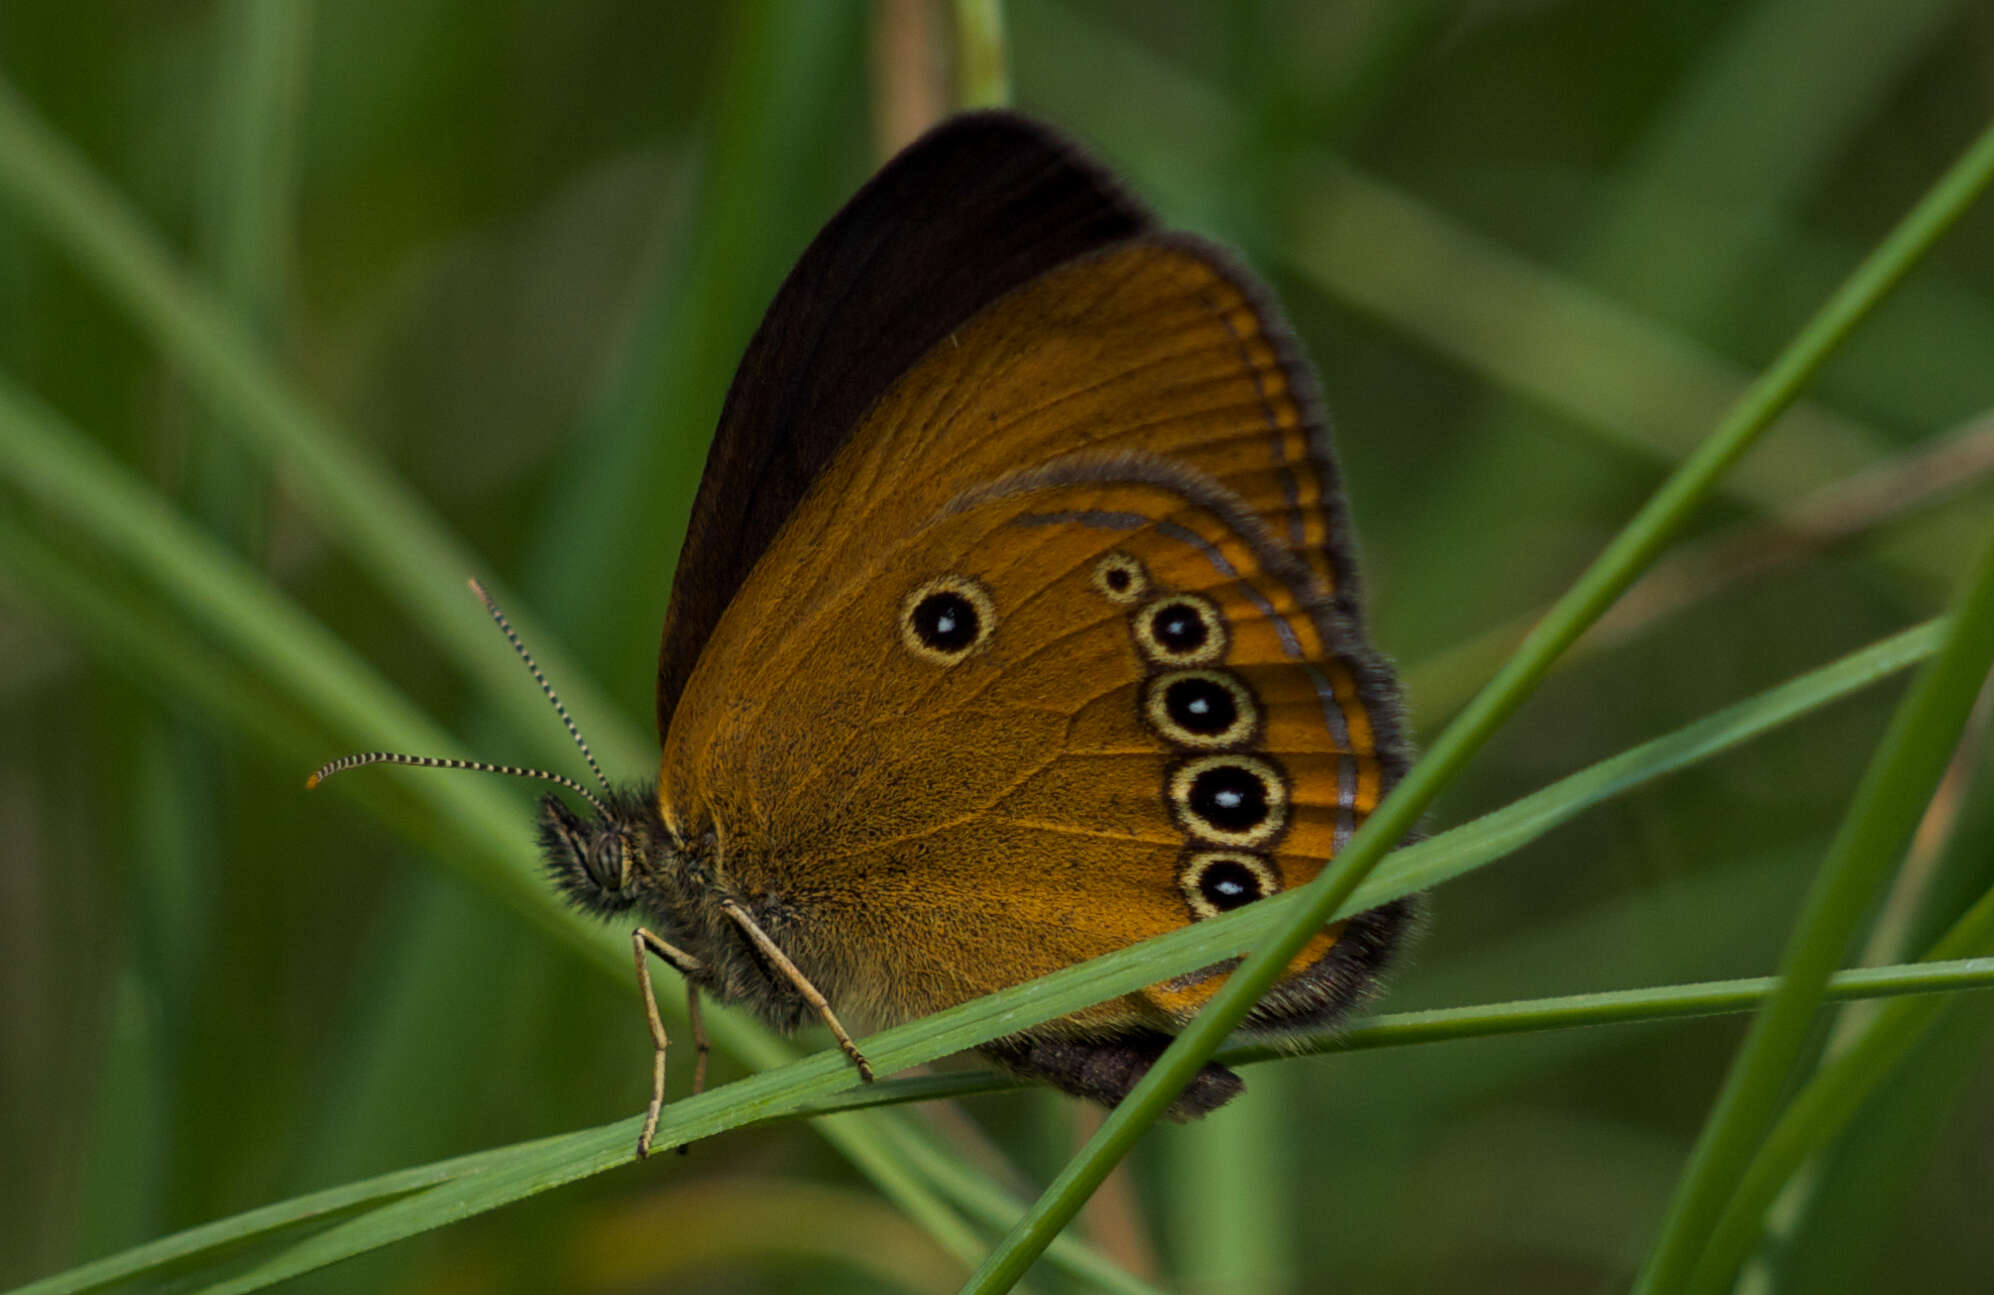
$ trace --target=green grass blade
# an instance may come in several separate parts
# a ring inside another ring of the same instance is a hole
[[[1259,998],[1301,947],[1363,880],[1494,731],[1530,694],[1558,656],[1654,558],[1721,478],[1835,349],[1994,179],[1994,128],[1989,128],[1807,325],[1729,415],[1594,562],[1358,832],[1341,856],[1304,890],[1301,911],[1232,975],[1210,1005],[1176,1040],[964,1288],[984,1295],[1009,1289]]]
[[[19,1287],[12,1295],[80,1295],[137,1279],[193,1270],[197,1263],[296,1227],[320,1224],[483,1170],[522,1149],[510,1146],[402,1171],[291,1199],[189,1229]]]
[[[628,1156],[627,1144],[638,1122],[633,1119],[603,1130],[593,1130],[538,1144],[507,1166],[478,1177],[461,1176],[419,1196],[402,1196],[374,1212],[333,1226],[241,1276],[208,1289],[219,1293],[251,1290],[357,1253],[607,1168]],[[1522,1004],[1472,1010],[1473,1018],[1454,1021],[1455,1037],[1471,1037],[1487,1025],[1515,1025],[1517,1029],[1541,1028],[1524,1020],[1580,1025],[1633,1019],[1666,1006],[1669,1015],[1693,1015],[1715,1010],[1740,1010],[1763,997],[1774,983],[1770,978],[1753,982],[1729,982],[1693,996],[1669,989],[1629,995],[1579,995],[1544,1007]],[[1994,960],[1983,959],[1934,971],[1894,967],[1858,974],[1847,984],[1855,996],[1871,985],[1888,992],[1922,992],[1994,985]],[[690,1135],[705,1138],[729,1125],[723,1124]],[[1427,1026],[1431,1038],[1447,1037],[1439,1027]],[[686,1136],[676,1129],[668,1136],[674,1145]],[[668,1137],[661,1124],[660,1145]],[[679,1115],[683,1102],[669,1113]]]
[[[217,22],[217,69],[210,145],[213,161],[202,179],[200,244],[220,296],[247,332],[263,333],[274,316],[287,262],[297,180],[296,144],[309,44],[311,4],[264,5],[252,0],[232,0],[221,7]]]
[[[1723,1291],[1761,1234],[1768,1208],[1796,1170],[1847,1126],[1867,1098],[1881,1086],[1946,1012],[1951,1000],[1935,997],[1890,1004],[1870,1017],[1841,1052],[1814,1074],[1780,1117],[1752,1159],[1712,1231],[1689,1289]],[[1926,965],[1964,965],[1962,958],[1987,962],[1986,953],[1994,947],[1994,891],[1976,903],[1932,949]]]
[[[1972,1003],[1949,1009],[1901,1055],[1880,1053],[1874,1068],[1891,1082],[1872,1086],[1853,1115],[1821,1140],[1833,1140],[1790,1172],[1767,1165],[1797,1114],[1811,1099],[1805,1087],[1781,1116],[1720,1221],[1712,1249],[1724,1247],[1723,1235],[1761,1174],[1785,1179],[1772,1204],[1752,1212],[1757,1241],[1734,1287],[1739,1295],[1773,1295],[1774,1291],[1852,1292],[1879,1284],[1879,1270],[1919,1206],[1914,1186],[1957,1139],[1954,1130],[1976,1100],[1974,1081],[1985,1065],[1984,1041],[1994,1029],[1994,1004]],[[1877,964],[1931,956],[1994,887],[1994,763],[1984,758],[1985,712],[1993,696],[1986,693],[1863,943],[1862,961]],[[1877,1006],[1864,1004],[1838,1011],[1810,1085],[1873,1028],[1888,1029]]]
[[[1941,651],[1921,672],[1873,759],[1793,931],[1782,965],[1784,984],[1754,1023],[1675,1193],[1656,1246],[1635,1288],[1644,1295],[1685,1290],[1722,1212],[1768,1126],[1801,1054],[1822,987],[1911,833],[1959,738],[1994,656],[1994,544],[1990,544],[1971,578]]]
[[[106,662],[178,704],[181,712],[205,722],[213,731],[303,759],[316,740],[313,730],[268,686],[243,674],[235,663],[173,621],[142,613],[135,598],[122,597],[101,575],[72,560],[8,512],[0,510],[0,558],[7,577],[0,596],[18,601],[23,613],[32,607],[57,614],[86,645],[103,647]],[[0,414],[0,459],[4,458],[7,424]]]
[[[492,1150],[371,1178],[215,1221],[18,1288],[12,1295],[75,1295],[146,1276],[188,1270],[189,1265],[298,1228],[341,1222],[352,1228],[343,1247],[313,1247],[308,1256],[318,1267],[621,1162],[639,1122],[634,1118],[614,1125]],[[1554,1029],[1595,1027],[1751,1011],[1775,992],[1775,976],[1383,1015],[1344,1033],[1296,1041],[1295,1047],[1248,1044],[1226,1048],[1217,1058],[1228,1065],[1248,1065],[1316,1052],[1342,1052]],[[826,1099],[763,1109],[751,1116],[681,1122],[683,1102],[667,1109],[675,1135],[705,1137],[758,1120],[856,1110],[888,1103],[929,1100],[1023,1087],[1023,1081],[993,1071],[883,1081]],[[1827,999],[1849,1001],[1900,995],[1939,995],[1994,987],[1994,958],[1983,957],[1844,971],[1830,978]],[[945,1157],[897,1145],[910,1164],[951,1185],[951,1193],[993,1224],[1015,1215],[1017,1202]],[[1090,1256],[1074,1270],[1106,1289],[1141,1292],[1145,1286]],[[260,1277],[272,1281],[307,1269],[267,1260]],[[407,1205],[410,1211],[370,1230],[361,1226],[367,1217],[381,1224],[380,1210]],[[718,1093],[697,1100],[711,1107]]]
[[[1414,891],[1428,889],[1524,845],[1596,803],[1669,772],[1692,765],[1929,657],[1942,637],[1943,621],[1933,621],[1900,633],[1573,774],[1482,817],[1398,851],[1354,892],[1342,912],[1357,912]]]
[[[1602,991],[1469,1006],[1379,1014],[1344,1030],[1280,1041],[1231,1043],[1214,1056],[1226,1066],[1252,1065],[1295,1056],[1337,1054],[1508,1035],[1633,1024],[1646,1024],[1755,1011],[1780,984],[1775,975],[1622,990]],[[1980,956],[1837,972],[1827,984],[1825,1002],[1861,1002],[1901,996],[1940,995],[1994,987],[1994,957]],[[828,1113],[868,1106],[961,1097],[1029,1087],[1029,1082],[990,1070],[886,1081],[805,1106],[804,1114]]]
[[[1336,1053],[1508,1034],[1669,1020],[1753,1011],[1779,988],[1779,977],[1766,976],[1628,990],[1604,991],[1460,1008],[1435,1009],[1378,1015],[1343,1032],[1302,1041],[1298,1050],[1305,1053]],[[1855,1001],[1906,995],[1941,995],[1958,991],[1994,987],[1994,957],[1976,956],[1886,967],[1852,969],[1834,974],[1823,997],[1833,1001]],[[1244,1064],[1292,1054],[1290,1049],[1264,1044],[1230,1047],[1219,1054],[1224,1061]]]

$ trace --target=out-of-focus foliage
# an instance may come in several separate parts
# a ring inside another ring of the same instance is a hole
[[[1092,143],[1174,220],[1236,244],[1275,281],[1324,378],[1361,536],[1376,636],[1406,669],[1418,727],[1430,733],[1502,650],[1479,641],[1552,597],[1760,364],[1994,111],[1994,12],[1957,0],[1073,2],[1006,6],[1014,100]],[[791,257],[874,163],[880,18],[920,6],[582,3],[75,4],[14,0],[0,9],[0,73],[265,341],[283,375],[454,528],[621,712],[581,722],[647,724],[653,656],[678,534],[731,365]],[[34,1185],[0,1216],[0,1283],[26,1279],[210,1218],[380,1171],[615,1118],[642,1107],[648,1045],[629,989],[435,862],[419,812],[368,818],[357,798],[299,790],[311,759],[372,743],[299,720],[283,695],[238,697],[271,731],[254,735],[118,651],[55,588],[80,585],[150,620],[184,658],[199,648],[125,568],[3,488],[0,758],[0,1178]],[[1437,1045],[1258,1067],[1251,1097],[1197,1128],[1160,1128],[1087,1222],[1102,1249],[1187,1289],[1590,1292],[1623,1284],[1638,1262],[1739,1035],[1724,1021]],[[1994,211],[1972,214],[1743,467],[1705,529],[1725,547],[1558,674],[1437,812],[1452,823],[1933,613],[1986,528],[1973,443],[1994,391]],[[1765,972],[1895,698],[1885,688],[1612,805],[1434,896],[1432,928],[1390,998],[1396,1008]],[[961,1271],[805,1126],[737,1134],[315,1275],[313,1290],[950,1289]],[[230,436],[199,386],[11,205],[0,203],[0,376],[30,391],[253,563],[481,757],[563,760],[558,741],[485,698],[368,569]],[[1785,1291],[1896,1288],[1977,1291],[1994,1263],[1986,1005],[1965,999],[1792,1202]],[[1906,891],[1871,945],[1882,958],[1916,949],[1983,888],[1993,824],[1966,777],[1955,837],[1932,847],[1941,888]],[[1058,1167],[1077,1133],[1067,1102],[1031,1093],[963,1108],[1030,1182]],[[1806,505],[1840,540],[1741,578],[1745,558],[1778,553],[1768,513]],[[1919,496],[1910,465],[1943,443],[1968,446],[1939,474],[1957,493]],[[1862,470],[1884,472],[1880,505],[1822,491]],[[518,787],[515,830],[527,855],[531,794]]]

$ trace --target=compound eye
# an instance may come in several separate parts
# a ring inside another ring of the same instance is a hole
[[[624,885],[625,855],[623,841],[619,835],[604,833],[591,842],[584,859],[584,866],[591,880],[603,891],[620,891]]]

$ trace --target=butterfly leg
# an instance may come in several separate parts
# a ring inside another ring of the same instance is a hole
[[[703,1015],[698,988],[688,980],[687,987],[687,1007],[696,1060],[691,1095],[696,1096],[704,1090],[707,1073],[710,1045],[703,1021]]]
[[[855,1065],[863,1081],[873,1083],[875,1076],[870,1064],[859,1050],[823,995],[738,902],[728,899],[722,901],[722,910],[740,926],[767,960],[784,975],[825,1022],[842,1049]]]
[[[636,1149],[639,1159],[647,1155],[659,1120],[665,1094],[666,1066],[668,1038],[658,1007],[649,971],[647,954],[654,952],[669,965],[684,974],[698,967],[698,961],[641,926],[632,932],[633,949],[640,992],[654,1048],[652,1094]],[[693,1018],[696,1049],[698,1053],[696,1079],[703,1078],[706,1048],[703,1025],[696,1013]]]

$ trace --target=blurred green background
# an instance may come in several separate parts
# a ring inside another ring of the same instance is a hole
[[[1994,7],[1960,0],[1360,0],[1222,5],[1036,0],[1004,6],[1013,101],[1089,142],[1173,221],[1235,243],[1276,285],[1323,375],[1359,527],[1377,639],[1405,667],[1418,729],[1429,736],[1500,657],[1509,627],[1555,595],[1747,379],[1994,112]],[[268,349],[283,380],[452,529],[538,626],[586,732],[649,723],[655,645],[682,522],[733,362],[791,258],[951,77],[951,11],[923,4],[60,3],[0,5],[0,75]],[[648,1045],[630,992],[466,870],[439,869],[438,827],[394,786],[414,772],[356,774],[309,798],[300,779],[319,759],[384,742],[362,719],[333,724],[284,686],[229,686],[226,706],[167,676],[88,611],[94,598],[198,676],[215,645],[104,548],[14,485],[0,485],[0,949],[0,1182],[0,1283],[27,1279],[211,1218],[393,1168],[627,1116],[643,1106]],[[1100,1248],[1176,1290],[1588,1292],[1622,1288],[1642,1254],[1742,1028],[1730,1019],[1450,1044],[1256,1067],[1249,1097],[1197,1128],[1159,1128],[1085,1220]],[[1692,556],[1581,649],[1436,811],[1447,825],[1936,612],[1984,529],[1994,451],[1994,210],[1972,213],[1739,470]],[[1616,803],[1434,896],[1430,930],[1389,1003],[1444,1005],[1765,972],[1899,689],[1893,684]],[[457,737],[446,754],[576,764],[494,633],[490,677],[470,678],[338,526],[326,526],[296,458],[252,454],[204,385],[34,221],[17,187],[0,204],[0,373],[166,495]],[[962,1270],[801,1123],[737,1133],[378,1253],[296,1283],[324,1291],[954,1289]],[[1987,1003],[1968,996],[1812,1176],[1763,1291],[1983,1290],[1994,1265],[1994,1084]],[[921,1113],[974,1159],[1000,1148],[1027,1192],[1068,1155],[1087,1116],[1034,1092]],[[1994,804],[1962,792],[1926,845],[1962,889],[1905,896],[1869,949],[1893,958],[1994,877]],[[530,860],[532,791],[518,786],[501,832]],[[454,582],[432,590],[470,625],[482,614]]]

